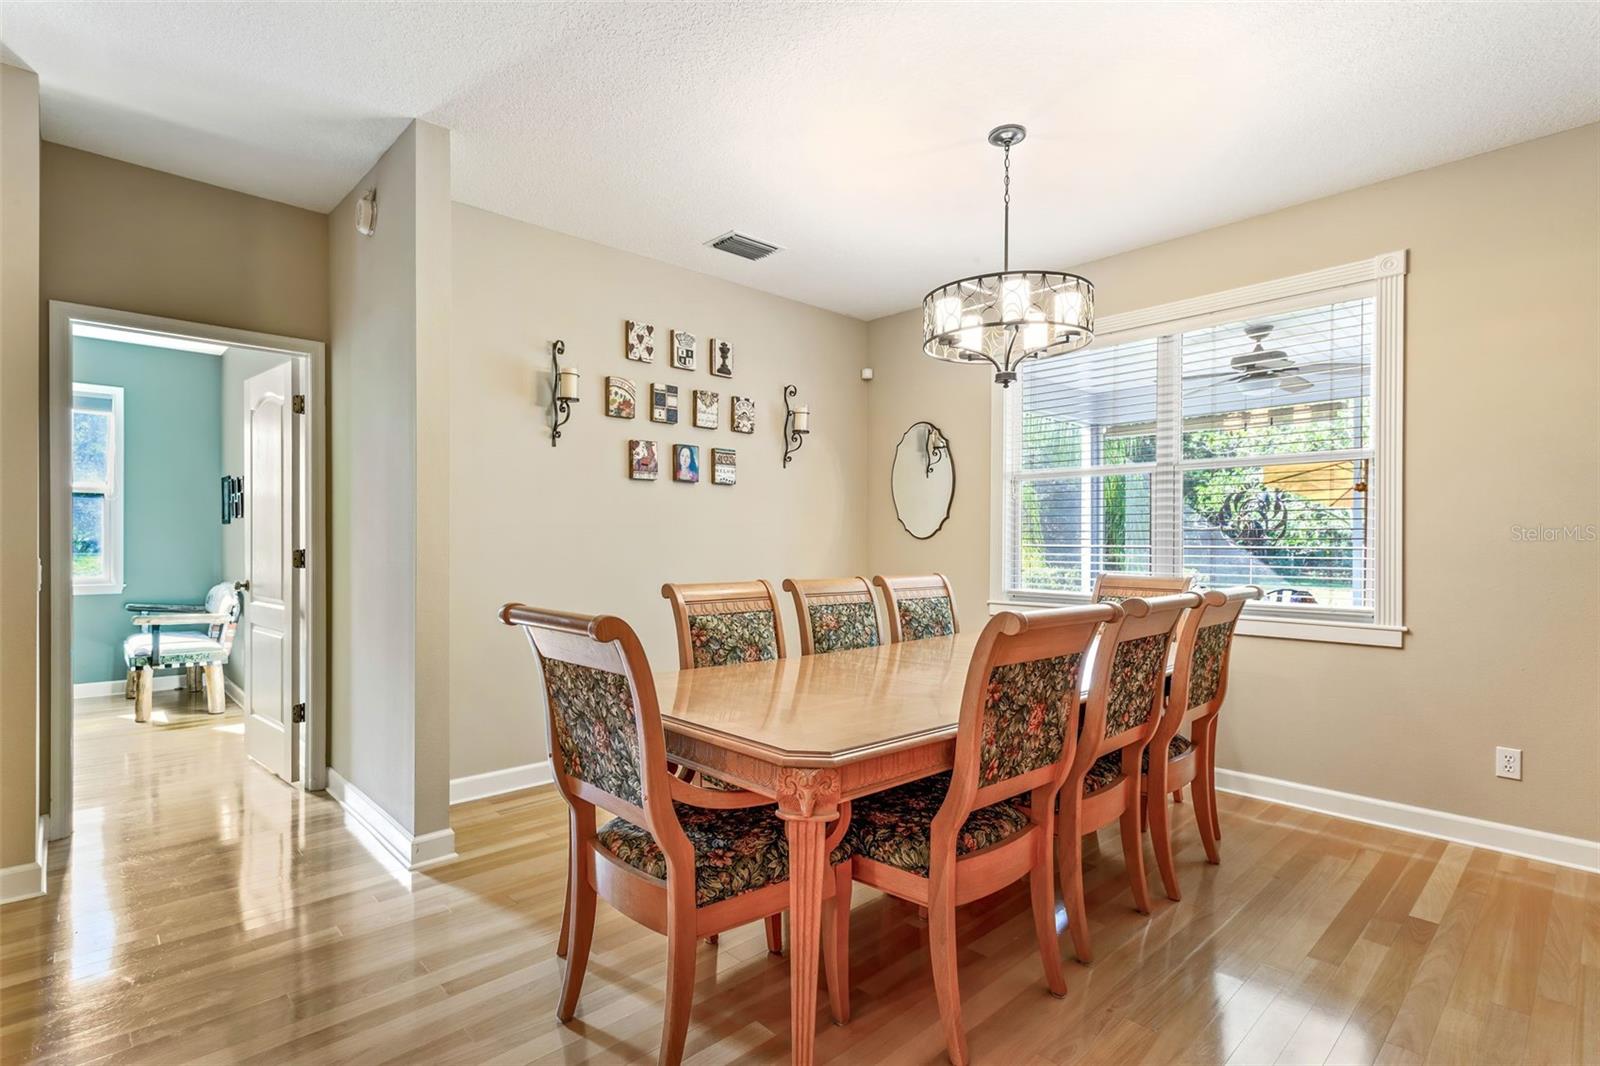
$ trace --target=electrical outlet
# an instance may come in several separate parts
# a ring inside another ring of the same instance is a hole
[[[1522,750],[1508,747],[1497,747],[1496,754],[1495,772],[1497,777],[1518,780],[1522,780]]]

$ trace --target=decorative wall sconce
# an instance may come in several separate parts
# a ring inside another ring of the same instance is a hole
[[[561,428],[571,417],[571,405],[579,402],[579,374],[573,367],[561,368],[558,358],[565,353],[564,341],[557,340],[551,344],[552,372],[551,441],[553,448],[561,436]]]
[[[949,442],[938,428],[930,424],[926,441],[926,460],[925,477],[931,478],[935,466],[942,460],[947,459],[949,448]]]
[[[789,400],[797,394],[797,387],[791,384],[784,387],[785,407],[785,447],[783,461],[785,468],[791,461],[793,453],[799,450],[805,437],[809,432],[809,408],[804,405],[791,407]]]

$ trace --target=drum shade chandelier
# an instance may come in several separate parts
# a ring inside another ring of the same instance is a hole
[[[1024,126],[1006,123],[991,130],[987,142],[1004,150],[1004,247],[1002,271],[978,275],[946,283],[924,297],[924,353],[949,362],[986,362],[994,367],[996,382],[1007,388],[1017,378],[1017,369],[1026,359],[1061,355],[1081,348],[1093,341],[1093,284],[1083,277],[1059,271],[1010,270],[1009,261],[1010,151],[1027,135]]]

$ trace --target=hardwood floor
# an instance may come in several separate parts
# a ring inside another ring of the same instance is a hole
[[[244,760],[241,722],[184,713],[184,693],[156,694],[177,726],[135,726],[126,701],[97,700],[78,732],[77,835],[51,849],[50,896],[0,909],[0,1059],[8,1062],[354,1062],[501,1063],[653,1060],[661,1019],[664,940],[602,907],[583,998],[571,1027],[553,1020],[561,967],[554,954],[565,865],[564,808],[551,790],[518,793],[453,809],[460,860],[414,876],[391,868],[349,828],[333,801],[289,789]],[[1600,877],[1227,795],[1222,798],[1223,865],[1205,866],[1188,805],[1174,813],[1183,903],[1168,903],[1151,871],[1152,916],[1132,912],[1114,835],[1087,854],[1089,909],[1098,957],[1090,968],[1074,962],[1063,930],[1069,994],[1059,1002],[1046,994],[1024,884],[962,910],[960,967],[969,1043],[976,1062],[1332,1062],[1600,1062]],[[929,972],[926,926],[914,909],[857,886],[852,929],[854,1021],[841,1029],[818,1017],[819,1062],[942,1062],[943,1046]],[[702,943],[686,1062],[786,1061],[788,1049],[787,963],[767,954],[760,924]]]

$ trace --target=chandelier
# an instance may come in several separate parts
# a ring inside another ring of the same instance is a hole
[[[1082,276],[1057,271],[1009,269],[1010,150],[1027,135],[1024,126],[1006,123],[991,130],[987,142],[1004,150],[1004,254],[1002,271],[977,275],[948,283],[929,292],[923,300],[925,354],[952,362],[987,362],[995,368],[995,381],[1006,388],[1016,379],[1018,365],[1030,358],[1060,355],[1082,348],[1093,340],[1093,284]]]

